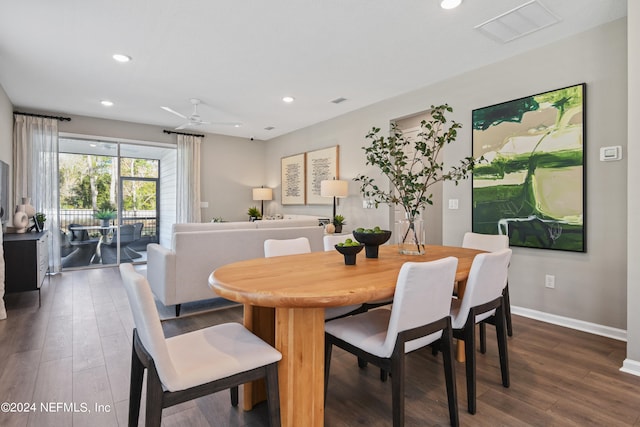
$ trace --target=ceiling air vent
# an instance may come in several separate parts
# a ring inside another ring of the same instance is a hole
[[[340,97],[335,99],[330,101],[330,102],[335,104],[339,104],[346,101],[347,99],[343,97]]]
[[[534,32],[552,25],[561,20],[537,0],[531,0],[509,11],[487,21],[474,27],[485,35],[499,42],[506,43]]]
[[[264,130],[270,131],[276,128],[273,126],[267,126],[269,127],[265,127]]]

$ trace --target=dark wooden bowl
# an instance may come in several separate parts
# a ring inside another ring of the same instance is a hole
[[[356,256],[365,246],[361,244],[357,246],[342,246],[334,245],[337,251],[344,255],[345,265],[356,265]]]
[[[381,232],[375,233],[376,232],[370,233],[353,231],[353,235],[356,240],[361,243],[365,244],[366,256],[368,258],[378,258],[378,249],[379,245],[386,243],[390,239],[391,235],[391,231],[387,230],[382,230]]]

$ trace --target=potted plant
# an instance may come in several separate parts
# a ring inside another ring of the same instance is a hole
[[[254,206],[255,207],[250,207],[248,210],[248,214],[250,218],[250,221],[254,221],[261,218],[261,214],[259,210]]]
[[[409,254],[424,254],[424,233],[419,216],[426,206],[433,204],[430,188],[435,184],[442,181],[453,181],[457,185],[459,180],[466,179],[475,166],[476,161],[470,156],[461,160],[459,165],[453,166],[445,173],[444,164],[439,157],[441,150],[456,139],[457,131],[462,125],[454,121],[448,122],[444,114],[454,111],[448,104],[431,107],[430,119],[421,121],[420,130],[415,139],[408,139],[394,122],[391,127],[390,137],[380,136],[380,128],[373,127],[366,137],[372,143],[368,146],[362,147],[366,154],[366,164],[376,166],[390,180],[391,188],[386,185],[379,186],[374,179],[362,174],[353,179],[360,183],[360,193],[377,207],[380,203],[400,205],[405,209],[406,220],[400,221],[396,230],[400,251]]]
[[[94,213],[94,217],[100,220],[103,227],[109,226],[109,220],[116,218],[117,214],[114,207],[111,203],[107,201],[101,204],[99,209]]]
[[[36,212],[35,216],[34,217],[34,225],[37,232],[43,231],[44,227],[44,223],[46,222],[46,216],[44,213],[40,212]]]
[[[335,215],[332,222],[335,228],[335,232],[337,233],[341,233],[342,232],[342,228],[346,223],[344,216],[340,215]]]

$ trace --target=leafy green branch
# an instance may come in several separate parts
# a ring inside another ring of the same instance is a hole
[[[446,120],[446,113],[454,110],[447,104],[431,107],[431,115],[429,120],[423,120],[420,125],[420,130],[415,139],[408,139],[396,124],[392,123],[390,137],[380,136],[380,128],[374,127],[365,137],[371,141],[369,146],[362,147],[366,155],[366,164],[376,166],[390,180],[391,190],[381,188],[374,179],[362,174],[353,179],[360,183],[360,192],[366,198],[371,200],[377,208],[380,203],[398,205],[403,207],[409,218],[414,218],[428,205],[433,205],[433,195],[430,190],[433,185],[442,181],[453,181],[457,185],[459,180],[466,179],[473,170],[477,162],[472,156],[466,157],[446,171],[440,157],[441,150],[456,139],[458,130],[462,127],[461,123]]]

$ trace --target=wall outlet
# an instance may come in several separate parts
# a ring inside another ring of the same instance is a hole
[[[449,204],[449,209],[451,210],[455,210],[459,208],[459,200],[457,199],[450,199],[448,200]]]
[[[555,276],[553,275],[547,275],[549,274],[545,275],[545,287],[547,288],[551,288],[551,289],[555,288]]]

